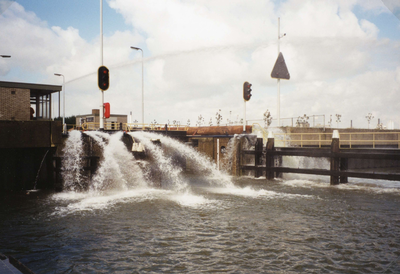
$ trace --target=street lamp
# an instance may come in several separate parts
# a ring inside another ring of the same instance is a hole
[[[65,78],[63,74],[55,73],[53,74],[56,76],[62,76],[63,78],[63,90],[62,88],[63,92],[63,133],[66,133],[65,115]]]
[[[130,48],[136,50],[140,50],[142,53],[142,127],[144,124],[144,83],[143,76],[144,78],[143,63],[143,50],[140,48],[131,46]]]
[[[5,58],[10,58],[12,56],[8,55],[0,55],[0,57]]]

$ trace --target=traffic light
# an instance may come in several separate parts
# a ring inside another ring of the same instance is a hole
[[[98,85],[101,90],[107,90],[109,87],[109,70],[108,68],[104,66],[100,66],[98,70]]]
[[[252,95],[251,93],[252,89],[251,88],[252,84],[251,84],[246,81],[245,83],[244,81],[243,90],[243,97],[245,101],[249,101]]]

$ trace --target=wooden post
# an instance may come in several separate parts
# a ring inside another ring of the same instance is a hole
[[[338,153],[340,152],[339,139],[339,134],[337,130],[334,130],[332,138],[331,149],[331,153]],[[333,171],[339,171],[339,165],[340,161],[339,158],[335,157],[331,157],[330,159],[331,161],[330,166],[330,170]],[[333,185],[338,185],[339,183],[339,176],[337,176],[331,175],[330,180],[330,184]]]
[[[240,176],[240,155],[241,151],[240,146],[240,142],[238,139],[237,142],[234,143],[235,146],[234,151],[235,153],[233,154],[232,163],[232,174],[230,175],[236,176]],[[231,138],[230,140],[232,140]]]
[[[274,167],[274,157],[275,156],[271,155],[274,150],[274,138],[268,138],[267,144],[266,147],[266,179],[270,180],[273,179],[274,179],[274,172],[267,169]]]
[[[255,146],[255,178],[259,178],[262,174],[262,170],[261,170],[257,167],[262,164],[262,158],[263,142],[263,138],[257,138],[257,140]]]
[[[348,158],[340,158],[340,171],[346,171],[348,168]],[[341,185],[343,183],[348,183],[348,177],[346,176],[340,176],[340,181]]]
[[[243,171],[242,167],[244,164],[244,159],[242,151],[243,149],[243,139],[245,138],[240,138],[238,151],[239,157],[239,176],[243,176]]]

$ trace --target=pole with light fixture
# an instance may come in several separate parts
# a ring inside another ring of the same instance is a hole
[[[55,73],[53,74],[56,76],[62,76],[63,78],[63,89],[62,87],[63,93],[63,133],[66,133],[65,115],[65,78],[63,74]]]
[[[103,2],[104,1],[100,0],[100,52],[101,66],[103,66]],[[100,127],[99,125],[100,130],[104,130],[104,92],[105,91],[101,90],[101,101],[99,117],[100,123]]]
[[[131,46],[131,49],[138,50],[140,50],[142,53],[142,127],[144,124],[144,78],[143,61],[143,50],[140,48]]]
[[[9,55],[0,55],[0,57],[5,58],[11,58],[11,56]]]

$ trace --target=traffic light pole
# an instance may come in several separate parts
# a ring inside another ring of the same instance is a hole
[[[247,133],[246,132],[246,100],[244,100],[244,113],[243,118],[244,116],[243,121],[243,134]]]
[[[103,66],[103,2],[104,1],[100,0],[100,44],[101,50],[100,48],[101,60],[101,66]],[[104,92],[105,91],[101,90],[101,103],[99,116],[100,122],[100,130],[104,130]]]

